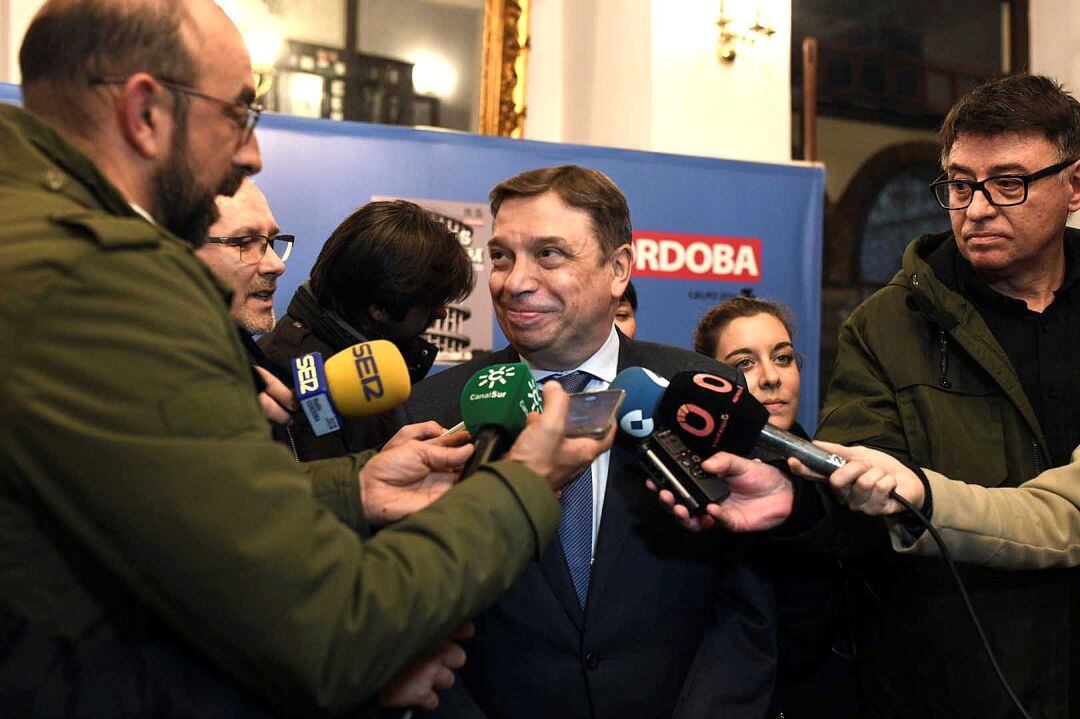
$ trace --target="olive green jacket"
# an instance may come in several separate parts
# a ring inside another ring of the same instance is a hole
[[[430,649],[494,600],[553,536],[560,510],[547,484],[518,465],[496,462],[423,511],[367,539],[356,476],[367,455],[328,460],[303,473],[284,447],[272,442],[254,392],[252,376],[228,309],[227,293],[185,243],[137,215],[91,161],[35,117],[11,106],[0,109],[0,367],[0,607],[60,638],[120,637],[129,642],[152,638],[164,628],[194,645],[213,664],[284,712],[346,711],[361,703],[412,659]]]
[[[920,237],[905,250],[902,269],[890,283],[853,312],[841,329],[834,375],[821,415],[819,439],[869,445],[951,476],[960,476],[984,486],[1017,486],[1050,466],[1040,428],[1031,405],[1008,358],[975,308],[953,288],[952,265],[958,252],[951,232]]]
[[[951,479],[932,471],[926,470],[933,497],[933,519],[955,560],[1005,569],[1032,569],[1080,565],[1080,447],[1076,447],[1070,464],[1049,470],[1018,487],[988,488]],[[912,545],[905,542],[903,532],[897,531],[891,535],[895,551],[930,556],[940,556],[939,548],[925,532]]]
[[[958,291],[957,263],[961,261],[952,232],[921,236],[907,247],[899,274],[853,312],[841,329],[834,375],[822,410],[818,439],[871,446],[919,466],[988,487],[1017,487],[1050,466],[1040,427],[1013,366],[980,315]],[[994,680],[954,582],[943,563],[894,553],[885,523],[878,518],[855,516],[830,500],[825,507],[829,514],[806,538],[847,561],[868,587],[856,611],[856,632],[861,641],[861,681],[868,716],[1011,716],[1005,693],[986,689]],[[960,571],[1006,674],[1033,715],[1067,716],[1076,710],[1069,706],[1071,627],[1075,621],[1069,574],[1063,571],[1007,572],[966,565]],[[1080,235],[1068,229],[1065,242],[1078,242]]]

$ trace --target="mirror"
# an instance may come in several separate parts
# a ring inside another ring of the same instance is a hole
[[[244,33],[263,92],[263,102],[268,111],[299,116],[417,126],[520,137],[524,119],[524,84],[527,49],[528,0],[218,0]]]

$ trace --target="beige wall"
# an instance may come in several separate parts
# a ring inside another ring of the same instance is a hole
[[[818,157],[826,165],[826,195],[834,202],[838,200],[849,182],[865,161],[882,149],[896,144],[920,141],[937,142],[937,132],[922,130],[910,130],[891,126],[825,117],[818,118]]]
[[[1069,90],[1075,94],[1080,90],[1080,45],[1076,42],[1080,34],[1080,3],[1075,0],[1031,0],[1030,15],[1031,66],[1033,71],[1050,75],[1064,83]]]
[[[18,60],[19,47],[26,30],[37,11],[43,3],[43,0],[0,0],[0,54],[3,58],[0,62],[0,81],[14,83],[18,83],[20,79]]]
[[[776,35],[742,52],[732,65],[721,64],[717,58],[717,19],[719,4],[710,0],[532,0],[531,54],[528,72],[526,138],[763,161],[783,162],[790,159],[790,0],[762,0],[767,12],[763,19],[777,28]]]

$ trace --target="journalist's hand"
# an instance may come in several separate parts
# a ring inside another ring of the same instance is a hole
[[[762,531],[778,526],[791,515],[794,492],[790,479],[773,466],[727,453],[721,452],[707,459],[702,465],[704,470],[718,476],[729,485],[731,493],[723,502],[708,504],[704,515],[693,517],[685,506],[677,503],[673,494],[667,490],[660,490],[659,498],[686,529],[693,531],[703,531],[718,525],[732,532]],[[649,489],[657,490],[655,484],[648,482]]]
[[[291,389],[286,386],[271,373],[261,367],[255,366],[256,371],[264,381],[266,388],[259,395],[259,401],[265,415],[270,422],[281,425],[289,424],[291,418],[290,413],[296,412],[300,409],[299,404]]]
[[[827,479],[838,500],[854,511],[870,515],[888,515],[902,512],[906,508],[888,495],[894,491],[917,507],[921,507],[925,499],[924,486],[912,470],[891,455],[862,446],[847,447],[842,445],[815,440],[817,445],[848,460],[847,464],[833,472]],[[821,475],[813,472],[796,459],[792,458],[787,461],[792,472],[800,476],[815,479],[824,479]]]
[[[507,454],[507,458],[519,462],[548,481],[553,490],[558,490],[581,474],[584,470],[597,456],[611,447],[616,431],[614,424],[606,436],[600,439],[581,437],[568,438],[564,435],[569,400],[567,395],[555,382],[548,382],[543,389],[544,412],[529,415],[526,426]]]
[[[371,457],[361,470],[359,477],[363,510],[368,521],[375,524],[384,524],[398,520],[426,507],[451,488],[458,477],[461,467],[472,453],[473,445],[447,446],[431,441],[408,440],[398,446],[386,449]]]
[[[454,671],[465,665],[466,653],[457,642],[470,638],[474,632],[473,624],[465,624],[450,640],[445,642],[430,655],[415,662],[379,691],[379,702],[382,706],[390,708],[401,708],[414,707],[430,711],[436,709],[439,702],[436,690],[446,690],[453,685],[455,680]]]
[[[394,448],[414,439],[422,441],[428,440],[440,437],[446,430],[437,422],[432,420],[425,422],[407,425],[400,428],[391,439],[386,442],[382,449],[385,450]]]

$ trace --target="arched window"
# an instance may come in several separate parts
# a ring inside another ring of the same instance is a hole
[[[857,284],[868,293],[886,284],[900,268],[904,249],[918,235],[948,229],[948,216],[929,192],[928,185],[941,172],[936,163],[919,162],[897,168],[891,177],[879,178],[876,194],[870,197],[861,218],[856,218],[862,228],[856,245],[859,259]]]

